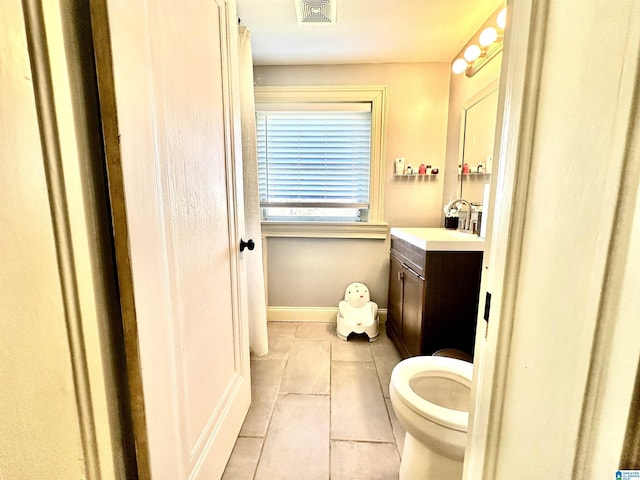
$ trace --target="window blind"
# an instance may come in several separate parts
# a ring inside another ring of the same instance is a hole
[[[337,207],[368,208],[369,202],[370,151],[371,137],[371,114],[370,103],[364,112],[361,104],[356,108],[350,107],[348,111],[257,111],[257,137],[259,192],[261,207],[301,207],[318,208]]]

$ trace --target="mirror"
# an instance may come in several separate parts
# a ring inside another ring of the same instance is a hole
[[[464,103],[461,118],[460,142],[459,178],[460,198],[464,198],[473,204],[483,204],[484,185],[490,183],[490,176],[492,170],[495,128],[497,116],[498,94],[498,81],[497,79]]]

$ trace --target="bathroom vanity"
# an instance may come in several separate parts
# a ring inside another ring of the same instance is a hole
[[[391,228],[390,271],[386,330],[403,358],[419,355],[429,355],[442,348],[454,348],[473,355],[473,350],[476,325],[484,240],[478,236],[442,228]]]

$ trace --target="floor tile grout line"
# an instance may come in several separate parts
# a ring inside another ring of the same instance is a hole
[[[329,365],[329,413],[328,446],[329,450],[328,467],[328,476],[329,480],[331,480],[332,462],[332,446],[331,442],[332,420],[332,414],[333,392],[333,342],[330,342]]]
[[[381,444],[396,445],[395,436],[393,441],[377,440],[354,439],[353,438],[349,439],[345,438],[331,438],[330,441],[334,442],[338,441],[345,442],[362,443],[373,444]]]
[[[277,398],[273,408],[266,428],[264,437],[262,437],[262,440],[259,453],[258,455],[258,459],[255,466],[253,471],[252,480],[255,480],[256,475],[261,461],[267,436],[269,431],[275,410],[275,406],[277,403]]]
[[[284,360],[284,367],[282,370],[280,381],[278,384],[278,390],[274,404],[265,431],[264,437],[262,437],[262,441],[257,461],[252,476],[252,480],[255,480],[260,462],[262,461],[262,457],[264,450],[264,448],[269,431],[281,393],[281,386],[289,359],[289,352],[286,353]],[[295,334],[294,339],[295,341]]]
[[[382,384],[381,374],[378,360],[372,348],[372,355],[374,367],[376,371],[376,375],[378,380],[378,384],[381,390],[383,400],[388,420],[391,427],[391,432],[394,439],[393,443],[398,454],[401,459],[401,455],[400,448],[398,444],[393,422],[391,418],[390,405],[390,400],[388,404],[386,399],[391,397],[385,397],[384,392],[384,387]],[[386,328],[385,333],[386,335]]]
[[[301,396],[322,397],[330,397],[330,393],[311,393],[291,392],[283,392],[278,394],[280,395],[278,396],[284,397],[282,398],[289,396]]]
[[[252,480],[255,480],[260,463],[261,463],[267,436],[269,431],[275,410],[275,404],[274,408],[271,413],[265,434],[262,440],[258,457],[258,461],[257,461],[253,471]]]
[[[331,439],[331,442],[355,443],[360,443],[378,445],[394,445],[396,444],[395,440],[392,442],[377,441],[367,440],[362,440],[342,439]]]
[[[390,408],[394,408],[391,404],[390,396],[385,398],[379,367],[378,362],[375,356],[372,351],[372,355],[374,360],[374,366],[375,366],[378,379],[378,383],[382,391],[383,401],[384,401],[388,419],[391,426],[392,434],[394,438],[394,444],[400,459],[402,457],[402,453],[398,444],[396,434],[391,416]],[[385,401],[389,397],[389,402]]]

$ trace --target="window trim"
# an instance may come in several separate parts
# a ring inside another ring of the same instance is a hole
[[[269,237],[309,237],[360,238],[386,238],[387,224],[383,221],[384,207],[384,184],[385,178],[384,157],[386,150],[387,107],[388,89],[387,85],[366,85],[364,86],[255,86],[255,96],[256,110],[259,110],[259,103],[303,103],[354,102],[371,102],[371,156],[369,198],[369,218],[367,222],[283,222],[265,221],[261,222],[263,235]]]

